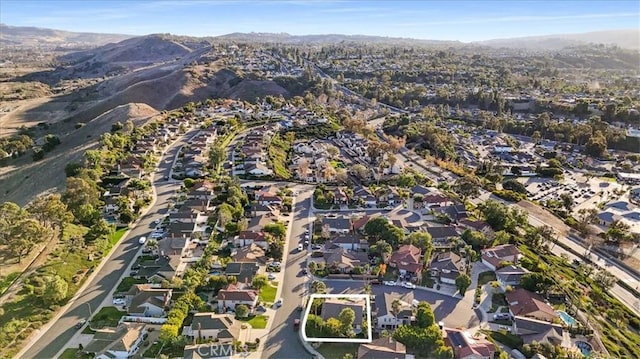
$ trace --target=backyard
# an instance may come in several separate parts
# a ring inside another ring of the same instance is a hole
[[[351,354],[354,358],[358,356],[357,355],[359,344],[351,343],[323,343],[317,350],[324,358],[329,359],[340,359],[344,358],[346,354]]]

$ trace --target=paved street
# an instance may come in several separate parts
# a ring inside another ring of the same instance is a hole
[[[152,222],[167,213],[167,203],[181,183],[180,181],[170,182],[164,180],[164,176],[169,174],[173,162],[165,159],[174,159],[178,149],[190,139],[197,131],[192,131],[172,145],[161,159],[159,165],[159,169],[153,176],[153,185],[156,191],[157,199],[148,212],[130,232],[127,236],[113,252],[93,279],[85,289],[77,295],[65,312],[58,318],[50,322],[50,324],[42,328],[43,334],[25,351],[17,356],[23,358],[53,358],[77,332],[75,325],[80,319],[88,319],[91,311],[95,312],[106,299],[108,295],[119,283],[120,278],[129,267],[140,247],[138,240],[139,236],[146,235],[155,227]]]
[[[302,314],[296,309],[302,302],[302,297],[308,294],[308,278],[301,273],[308,251],[298,252],[297,247],[304,235],[304,231],[313,220],[310,216],[311,198],[313,193],[312,186],[296,185],[291,189],[299,191],[295,204],[289,241],[285,246],[285,257],[283,261],[284,276],[283,285],[280,286],[279,297],[283,298],[283,306],[276,311],[263,351],[262,358],[295,359],[311,357],[299,341],[298,332],[293,329],[293,321]]]

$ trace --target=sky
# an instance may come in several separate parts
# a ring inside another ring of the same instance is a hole
[[[0,22],[14,26],[32,26],[80,32],[114,33],[136,35],[156,33],[197,36],[214,36],[237,32],[255,32],[288,33],[294,35],[323,34],[369,35],[439,40],[477,41],[490,39],[585,32],[618,29],[640,29],[640,0],[622,1],[553,1],[476,1],[460,0],[438,1],[394,1],[284,0],[184,0],[130,1],[64,0],[53,1],[41,0],[0,0]]]

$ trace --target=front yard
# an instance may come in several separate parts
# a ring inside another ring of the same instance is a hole
[[[116,292],[119,293],[127,292],[133,285],[138,284],[142,284],[147,283],[147,281],[143,279],[138,279],[131,277],[126,277],[122,279],[117,288]]]
[[[271,303],[275,302],[276,298],[275,300],[277,289],[277,284],[276,282],[276,286],[268,285],[264,286],[260,291],[259,296],[260,301]]]
[[[317,350],[324,358],[329,359],[340,359],[344,358],[345,354],[351,354],[354,358],[358,356],[357,355],[359,344],[351,343],[323,343]]]
[[[93,328],[116,327],[118,323],[122,316],[126,315],[126,312],[118,310],[117,308],[112,306],[103,307],[99,312],[95,314],[91,320],[91,327]]]
[[[243,318],[238,319],[243,322],[245,322],[251,325],[253,329],[262,329],[266,328],[267,323],[269,317],[265,315],[256,315],[258,316]]]

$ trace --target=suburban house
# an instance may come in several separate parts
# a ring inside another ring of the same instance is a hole
[[[496,279],[500,285],[505,291],[507,286],[515,287],[519,285],[522,277],[529,272],[529,271],[519,266],[514,265],[510,265],[495,271],[496,275]]]
[[[432,277],[439,278],[440,282],[448,284],[454,284],[457,277],[462,273],[464,273],[464,268],[465,264],[463,258],[452,252],[442,252],[434,256],[428,268]]]
[[[206,313],[198,313],[194,314],[191,325],[184,328],[183,335],[193,339],[214,340],[224,343],[228,343],[238,339],[240,330],[240,324],[234,319],[232,315],[224,314]]]
[[[232,359],[233,351],[233,345],[230,343],[225,343],[223,344],[217,344],[213,346],[210,344],[205,344],[189,345],[185,346],[184,350],[183,359]]]
[[[364,252],[348,251],[341,247],[339,247],[334,249],[326,251],[323,257],[327,268],[337,270],[343,273],[351,273],[352,270],[357,267],[361,267],[369,263],[368,255]]]
[[[128,313],[131,316],[156,317],[163,317],[166,313],[164,308],[168,308],[172,295],[172,289],[154,288],[147,284],[134,285],[125,295],[125,301]]]
[[[348,235],[341,235],[333,236],[325,245],[325,249],[331,249],[335,247],[339,247],[343,248],[347,250],[356,251],[366,250],[368,247],[368,242],[364,239],[356,235]]]
[[[163,280],[171,281],[175,276],[181,276],[185,269],[186,265],[176,256],[163,255],[153,260],[149,260],[141,262],[137,273],[131,276],[137,279],[145,279],[149,282],[160,282]]]
[[[395,292],[389,292],[376,297],[376,305],[377,311],[376,316],[378,329],[394,329],[400,325],[409,325],[415,321],[414,305],[415,301],[412,291],[402,294]],[[394,314],[393,306],[394,300],[398,300],[400,307],[398,312]]]
[[[441,226],[439,227],[427,227],[426,231],[431,235],[434,246],[438,247],[439,245],[444,246],[450,246],[449,240],[450,238],[460,236],[455,226]]]
[[[375,218],[369,215],[365,215],[357,219],[352,220],[352,229],[357,232],[360,233],[364,233],[364,229],[366,225],[370,219]]]
[[[466,207],[462,204],[455,205],[449,205],[442,207],[436,208],[437,211],[448,216],[452,222],[457,223],[461,220],[467,218],[468,214],[467,215]]]
[[[465,218],[458,221],[459,226],[463,228],[464,230],[468,229],[473,231],[477,231],[483,234],[487,239],[494,239],[495,233],[491,227],[488,223],[482,220],[472,220]]]
[[[266,263],[265,250],[261,247],[254,243],[251,243],[250,245],[239,248],[234,248],[231,255],[233,262],[249,262]]]
[[[131,357],[137,352],[141,345],[147,332],[146,324],[138,323],[121,323],[118,327],[114,328],[109,327],[96,330],[92,340],[81,350],[97,359],[125,359]]]
[[[548,342],[554,345],[563,345],[564,342],[565,344],[563,327],[559,324],[555,324],[531,318],[516,316],[513,323],[513,333],[521,337],[524,344],[532,344],[533,342],[542,343]]]
[[[256,263],[248,262],[231,262],[226,265],[225,271],[225,276],[233,276],[237,278],[237,283],[242,284],[248,285],[252,282],[253,278],[257,273],[259,268]]]
[[[322,217],[322,226],[325,227],[326,225],[331,233],[339,233],[346,234],[352,231],[352,223],[350,218],[342,215],[329,214]]]
[[[370,208],[375,208],[377,205],[377,199],[371,192],[367,187],[356,187],[354,190],[354,198],[357,198],[365,207]]]
[[[443,331],[443,335],[445,344],[453,348],[455,359],[493,359],[496,351],[496,348],[494,344],[485,339],[475,339],[467,332],[457,329],[445,328]]]
[[[186,195],[188,200],[189,199],[208,200],[212,200],[215,196],[214,188],[214,184],[208,181],[204,180],[196,180],[193,185],[193,186],[189,188]]]
[[[518,289],[506,293],[506,299],[509,306],[510,313],[513,317],[518,316],[529,317],[550,322],[559,316],[554,309],[539,295],[519,287]]]
[[[250,310],[256,306],[258,302],[258,291],[251,289],[240,289],[236,284],[230,284],[225,288],[220,290],[216,298],[219,312],[224,312],[227,310],[235,310],[236,305],[242,304],[247,306]]]
[[[518,249],[515,245],[511,244],[498,245],[498,246],[487,249],[482,250],[482,258],[481,256],[482,263],[494,271],[499,268],[501,263],[508,262],[512,264],[518,264],[518,259],[520,254]]]
[[[326,298],[322,305],[321,316],[325,321],[329,318],[334,318],[338,319],[341,311],[346,308],[350,308],[354,311],[355,315],[353,326],[354,332],[357,334],[362,331],[362,325],[365,318],[363,317],[366,313],[365,308],[366,304],[364,300],[360,299],[348,299]]]
[[[234,247],[243,247],[252,245],[256,245],[266,250],[268,247],[268,241],[266,236],[264,232],[248,231],[241,231],[234,239]]]
[[[412,359],[415,357],[410,354],[406,354],[406,346],[391,337],[383,337],[374,340],[370,343],[360,344],[357,355],[357,359]]]
[[[275,205],[279,206],[282,205],[283,200],[280,196],[273,194],[269,193],[265,193],[257,197],[258,204],[267,206],[270,205]]]
[[[413,245],[409,244],[400,246],[399,249],[392,253],[389,262],[390,266],[397,268],[402,276],[410,276],[420,282],[422,279],[422,270],[424,266],[422,259],[421,249]]]

